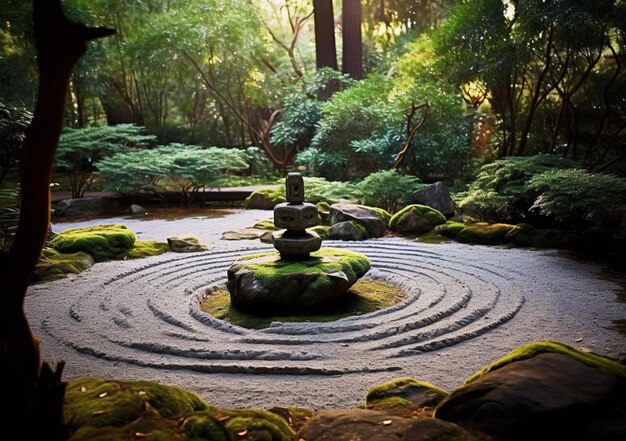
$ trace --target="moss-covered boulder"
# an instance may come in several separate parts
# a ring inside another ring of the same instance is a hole
[[[207,409],[207,405],[193,393],[174,387],[160,385],[156,383],[144,381],[117,381],[94,378],[86,378],[68,382],[64,404],[65,419],[68,423],[72,441],[97,439],[118,440],[133,439],[142,436],[137,434],[151,435],[154,439],[175,439],[174,435],[180,430],[175,426],[177,420],[191,413]]]
[[[92,256],[96,262],[122,258],[133,247],[136,239],[134,233],[125,226],[120,224],[104,224],[91,227],[72,228],[64,231],[56,235],[50,240],[49,245],[56,250],[63,253],[72,253],[80,251],[84,252]]]
[[[68,274],[72,273],[76,274],[89,268],[94,265],[94,260],[89,254],[82,252],[68,253],[70,254],[61,253],[51,248],[45,248],[35,268],[30,282],[43,282],[55,280],[64,277]]]
[[[385,210],[377,207],[372,207],[343,202],[334,204],[330,207],[329,216],[329,222],[331,226],[341,222],[354,221],[366,228],[367,232],[370,237],[382,237],[388,227],[390,216]]]
[[[137,439],[198,441],[202,440],[227,441],[234,439],[245,441],[261,440],[276,441],[290,441],[295,433],[281,413],[255,409],[227,410],[209,406],[193,393],[177,388],[146,381],[118,381],[95,378],[85,378],[69,382],[65,396],[64,410],[71,441],[128,441]]]
[[[384,410],[398,415],[407,416],[426,412],[433,409],[436,405],[449,395],[449,393],[429,383],[409,378],[398,378],[372,388],[367,394],[366,399],[366,408]]]
[[[568,231],[552,229],[536,229],[529,224],[521,223],[507,233],[504,238],[504,242],[519,247],[544,248],[569,248],[573,246],[576,240],[575,235]]]
[[[389,222],[389,228],[393,231],[405,235],[414,235],[419,236],[433,230],[437,225],[446,224],[446,218],[442,213],[435,209],[425,205],[414,204],[405,207],[393,215]]]
[[[282,187],[278,186],[276,187],[261,189],[254,192],[244,201],[244,207],[247,209],[252,209],[273,210],[275,206],[280,203],[286,202],[286,198]]]
[[[540,342],[522,347],[486,367],[468,379],[465,384],[440,403],[435,410],[435,417],[461,424],[505,440],[550,439],[612,440],[626,439],[626,366],[600,356],[579,351],[563,344],[552,342]]]
[[[367,229],[359,223],[355,221],[343,221],[335,224],[328,228],[327,233],[328,239],[334,240],[357,241],[365,240],[369,238],[369,235]]]
[[[242,310],[271,309],[279,311],[300,310],[325,304],[343,296],[348,288],[352,285],[370,269],[370,263],[367,257],[359,253],[330,248],[326,248],[312,253],[308,258],[295,260],[282,259],[277,252],[245,256],[237,259],[228,271],[227,287],[230,293],[232,306]]]

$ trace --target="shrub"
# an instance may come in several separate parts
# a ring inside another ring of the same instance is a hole
[[[599,214],[626,204],[626,179],[601,173],[590,173],[581,169],[566,169],[564,170],[552,170],[533,177],[529,182],[527,186],[531,192],[538,194],[531,209],[535,209],[544,215],[552,216],[558,221],[570,226],[581,226],[592,223],[597,226],[602,220]]]
[[[197,146],[178,144],[171,144],[167,146],[160,146],[154,149],[115,154],[96,163],[100,175],[106,179],[106,186],[114,191],[133,192],[148,190],[158,194],[159,191],[175,188],[181,192],[182,202],[189,205],[193,198],[193,194],[203,189],[218,186],[223,178],[229,173],[244,170],[248,168],[246,153],[242,150],[213,147],[203,148]]]
[[[413,193],[422,186],[417,178],[413,176],[402,175],[394,171],[382,171],[371,174],[359,183],[353,185],[351,192],[361,203],[365,205],[379,207],[384,209],[391,213],[395,212],[404,205],[408,204]]]
[[[482,166],[479,170],[477,178],[469,187],[467,194],[464,199],[460,201],[460,207],[484,220],[503,221],[518,221],[525,220],[528,216],[530,209],[538,195],[537,189],[528,187],[528,183],[533,177],[550,170],[572,168],[575,162],[552,155],[537,155],[526,157],[510,157]]]
[[[59,168],[68,174],[73,198],[83,197],[85,191],[95,178],[95,172],[94,163],[107,155],[123,151],[130,147],[142,147],[151,144],[156,138],[151,135],[143,135],[143,127],[127,124],[110,126],[100,126],[76,129],[66,128],[60,137],[59,144],[55,159],[55,166]]]

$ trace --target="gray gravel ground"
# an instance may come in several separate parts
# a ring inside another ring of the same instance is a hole
[[[89,376],[124,379],[148,379],[193,390],[210,403],[226,407],[304,406],[316,409],[361,405],[368,388],[395,377],[410,376],[452,390],[472,373],[520,345],[539,340],[555,340],[617,359],[626,355],[626,338],[616,330],[614,322],[626,319],[626,304],[618,299],[619,284],[604,277],[600,265],[573,259],[562,252],[475,246],[452,243],[435,245],[388,238],[356,243],[324,242],[324,246],[346,247],[367,254],[374,264],[369,276],[403,286],[408,293],[407,300],[393,308],[329,323],[275,323],[269,329],[254,331],[231,326],[198,311],[197,302],[207,288],[224,282],[228,266],[236,257],[247,252],[272,249],[258,241],[220,241],[222,231],[246,227],[271,216],[271,212],[229,210],[219,219],[201,215],[168,221],[119,218],[55,224],[53,230],[104,223],[124,223],[143,240],[164,240],[169,235],[191,233],[213,248],[208,253],[168,254],[140,260],[99,263],[86,272],[54,282],[31,287],[25,303],[28,317],[42,343],[42,354],[47,361],[66,360],[65,379]]]

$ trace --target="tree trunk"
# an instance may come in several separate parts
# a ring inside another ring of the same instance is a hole
[[[62,365],[54,373],[47,365],[41,366],[38,340],[33,336],[23,309],[26,292],[32,272],[38,260],[48,231],[50,206],[49,185],[52,165],[63,123],[65,100],[70,74],[76,63],[85,52],[87,40],[110,34],[112,31],[86,28],[69,22],[63,14],[60,0],[34,0],[34,28],[39,70],[39,93],[35,112],[21,150],[19,171],[21,187],[20,202],[21,213],[15,239],[7,255],[2,258],[3,275],[0,279],[0,389],[0,423],[5,431],[12,427],[18,430],[28,429],[28,437],[35,439],[60,440],[65,436],[62,407],[65,384],[60,381]]]
[[[316,58],[316,68],[328,67],[338,71],[338,69],[334,31],[334,20],[332,0],[313,0]]]
[[[362,12],[361,0],[343,0],[342,5],[342,38],[343,44],[342,67],[343,73],[347,74],[352,78],[358,80],[363,77],[362,60],[363,54],[361,28]]]

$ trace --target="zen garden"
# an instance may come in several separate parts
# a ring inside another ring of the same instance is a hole
[[[626,440],[626,2],[619,0],[62,0],[0,0],[0,409],[1,439],[212,441]]]

